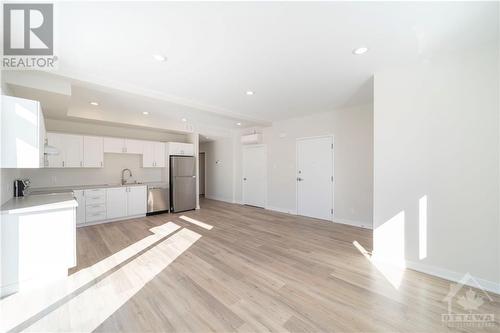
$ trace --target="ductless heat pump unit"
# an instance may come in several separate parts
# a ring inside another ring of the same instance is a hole
[[[262,134],[258,133],[254,133],[254,134],[247,135],[243,135],[241,138],[241,143],[245,145],[250,144],[258,144],[262,143]]]

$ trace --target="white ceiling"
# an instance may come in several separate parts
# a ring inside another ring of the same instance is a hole
[[[122,118],[144,120],[139,113],[145,107],[152,112],[148,122],[157,123],[161,117],[176,119],[188,116],[192,122],[217,127],[233,127],[238,120],[250,126],[355,104],[372,102],[372,78],[374,73],[386,67],[431,58],[435,53],[456,52],[490,43],[498,39],[498,3],[492,2],[403,2],[217,2],[57,2],[55,6],[56,53],[59,58],[59,75],[72,78],[73,86],[69,115],[84,117],[100,116],[87,104],[92,99],[98,99],[107,118]],[[369,52],[361,56],[354,56],[351,51],[358,46],[369,46]],[[152,54],[164,54],[168,59],[165,63],[153,59]],[[246,96],[246,90],[253,90],[256,95]]]

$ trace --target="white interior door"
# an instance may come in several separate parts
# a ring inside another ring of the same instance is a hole
[[[297,172],[296,176],[297,184],[297,214],[327,220],[332,220],[333,215],[333,137],[327,137],[297,139]]]
[[[267,166],[266,147],[263,145],[257,145],[253,146],[245,146],[243,149],[243,204],[261,207],[266,207],[267,185]]]

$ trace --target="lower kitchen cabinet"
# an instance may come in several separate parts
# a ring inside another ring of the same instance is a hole
[[[127,187],[110,188],[106,189],[106,201],[107,219],[113,219],[130,216],[145,215],[147,208],[147,190],[146,186],[131,186]]]
[[[147,186],[120,186],[120,187],[74,190],[73,192],[78,204],[76,212],[76,225],[83,225],[93,223],[104,222],[123,218],[140,216],[146,215],[147,209]]]
[[[128,187],[127,200],[127,211],[129,216],[141,215],[145,215],[147,211],[147,190],[146,186],[136,186],[132,187]]]
[[[106,211],[108,219],[113,219],[127,216],[127,187],[120,187],[116,188],[106,188]]]

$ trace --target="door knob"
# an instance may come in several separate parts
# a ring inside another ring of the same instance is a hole
[[[246,179],[248,178],[243,178],[244,181],[248,180]]]
[[[297,181],[303,181],[303,179],[299,177],[297,177]]]

